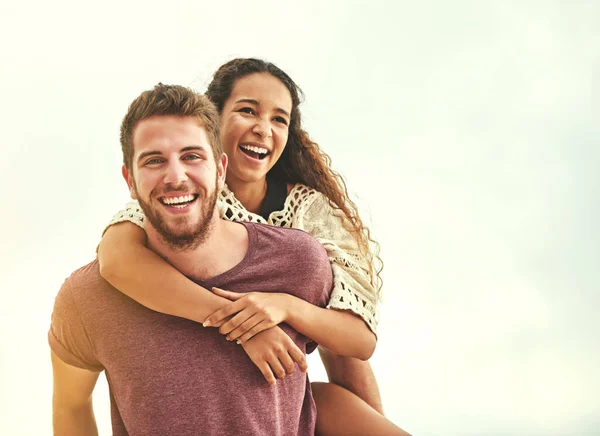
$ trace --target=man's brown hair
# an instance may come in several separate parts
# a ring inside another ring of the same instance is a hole
[[[219,126],[219,115],[215,107],[208,98],[188,88],[177,85],[166,85],[159,83],[151,90],[145,91],[132,102],[121,124],[120,139],[123,155],[123,163],[127,169],[131,171],[134,151],[133,144],[133,134],[135,126],[142,120],[158,115],[192,116],[197,118],[200,126],[204,128],[216,162],[223,153],[220,137]]]

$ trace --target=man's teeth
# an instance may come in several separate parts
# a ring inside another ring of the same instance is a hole
[[[169,205],[179,205],[182,203],[186,203],[190,202],[194,200],[194,195],[184,195],[186,196],[172,197],[166,197],[162,199],[162,203]]]
[[[268,150],[266,149],[250,145],[243,144],[239,146],[243,148],[243,149],[248,150],[254,152],[258,154],[267,154],[268,152]]]

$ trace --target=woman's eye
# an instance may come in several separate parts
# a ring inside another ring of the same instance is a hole
[[[288,125],[288,121],[285,118],[281,117],[275,117],[274,119],[275,121],[283,124],[287,126]]]
[[[241,112],[251,114],[255,114],[255,110],[253,108],[249,107],[244,107],[239,109],[238,108],[238,112]]]

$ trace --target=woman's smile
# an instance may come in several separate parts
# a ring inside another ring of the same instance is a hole
[[[287,143],[292,101],[290,92],[280,80],[267,73],[254,73],[237,80],[228,99],[224,104],[221,116],[221,138],[224,150],[229,158],[229,162],[227,179],[230,186],[240,182],[264,182],[267,173],[279,159]]]

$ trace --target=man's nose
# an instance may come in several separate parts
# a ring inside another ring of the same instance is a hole
[[[166,168],[166,171],[164,180],[165,184],[177,185],[188,180],[187,173],[185,166],[179,161],[170,162]]]

